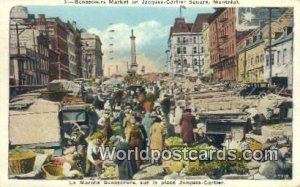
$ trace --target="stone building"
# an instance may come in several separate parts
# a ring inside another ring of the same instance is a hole
[[[103,53],[102,52],[102,44],[100,39],[97,35],[86,32],[82,32],[81,34],[82,54],[82,77],[90,79],[91,78],[98,78],[103,75],[102,62]]]
[[[207,18],[208,18],[210,14],[198,14],[196,19],[194,23],[186,23],[184,18],[176,18],[174,25],[170,29],[169,41],[170,55],[170,72],[175,73],[194,75],[201,75],[202,71],[202,68],[204,64],[204,51],[202,30],[203,28],[203,23],[207,22]]]
[[[18,86],[41,86],[47,84],[49,81],[49,68],[48,45],[48,37],[46,33],[41,31],[36,24],[43,20],[35,19],[34,15],[28,14],[27,8],[22,6],[17,6],[12,8],[10,16],[10,84]]]

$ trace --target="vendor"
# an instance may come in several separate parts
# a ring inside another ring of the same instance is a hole
[[[95,132],[88,140],[87,154],[86,158],[86,166],[85,175],[88,176],[93,176],[98,175],[98,177],[101,173],[101,172],[102,166],[101,168],[102,161],[100,157],[100,150],[102,145],[101,145],[104,139],[103,133],[97,132]]]
[[[135,118],[132,118],[130,122],[131,126],[128,132],[129,132],[129,134],[128,139],[126,139],[135,149],[136,161],[138,168],[141,165],[142,161],[140,158],[140,154],[139,154],[142,149],[143,143],[145,138],[142,131],[140,127],[142,127],[141,126],[137,124]]]

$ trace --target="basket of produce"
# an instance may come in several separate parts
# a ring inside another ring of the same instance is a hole
[[[114,136],[115,135],[122,135],[122,133],[121,126],[119,122],[115,122],[114,124],[113,122],[112,128]]]
[[[63,169],[62,166],[53,164],[52,163],[48,163],[48,164],[42,166],[42,170],[44,174],[45,179],[63,179],[64,177],[63,173]]]
[[[257,150],[261,150],[263,145],[261,145],[263,144],[253,139],[252,138],[249,142],[249,147],[251,151]]]
[[[101,179],[108,179],[106,180],[118,179],[119,175],[117,166],[107,166],[109,167],[104,167],[104,171],[101,175]]]
[[[36,155],[34,152],[13,152],[9,153],[9,167],[10,173],[17,175],[18,174],[24,174],[33,171]]]
[[[178,147],[182,147],[184,146],[183,144],[183,140],[181,138],[177,137],[168,137],[170,138],[166,139],[165,143],[168,148]]]
[[[169,174],[170,174],[174,172],[175,172],[179,173],[184,167],[184,163],[181,161],[164,161],[164,162],[162,166],[165,172]]]

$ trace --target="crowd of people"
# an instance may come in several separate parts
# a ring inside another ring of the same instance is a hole
[[[86,175],[91,176],[96,172],[101,170],[101,166],[104,160],[100,158],[100,150],[109,144],[111,144],[116,147],[116,150],[134,150],[139,152],[146,149],[163,151],[165,144],[165,138],[175,136],[175,125],[181,126],[180,136],[187,145],[191,145],[195,141],[193,129],[196,128],[196,119],[191,109],[178,106],[175,105],[174,98],[172,94],[173,89],[164,89],[160,88],[156,85],[150,85],[142,88],[137,87],[135,90],[120,90],[104,94],[104,92],[98,94],[94,97],[93,102],[94,120],[89,120],[90,134],[90,140],[87,147],[87,160]],[[132,179],[134,174],[138,172],[141,165],[146,163],[139,158],[139,153],[133,153],[133,155],[126,155],[127,158],[132,157],[135,159],[115,160],[115,164],[117,164],[119,169],[119,179]],[[114,134],[112,128],[113,124],[119,126],[120,132],[118,135]],[[155,164],[162,164],[160,159]]]

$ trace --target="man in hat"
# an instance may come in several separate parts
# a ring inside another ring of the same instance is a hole
[[[90,138],[88,138],[88,143],[87,150],[86,163],[85,174],[86,176],[90,176],[99,175],[101,172],[101,166],[102,162],[100,153],[101,145],[103,142],[103,137],[104,139],[103,133],[97,132],[90,136]]]

